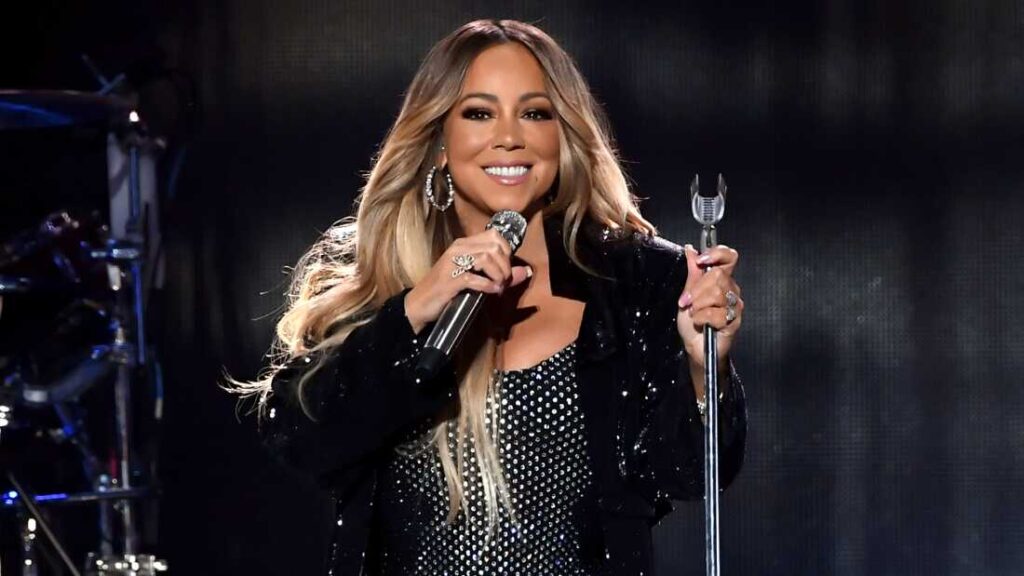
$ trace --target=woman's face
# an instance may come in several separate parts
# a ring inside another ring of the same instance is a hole
[[[559,126],[540,65],[526,47],[514,42],[492,46],[480,53],[470,65],[458,100],[445,120],[443,140],[446,148],[441,161],[451,172],[457,192],[454,205],[461,222],[469,226],[488,221],[495,212],[505,209],[518,211],[528,218],[543,206],[543,197],[553,184],[559,165]]]

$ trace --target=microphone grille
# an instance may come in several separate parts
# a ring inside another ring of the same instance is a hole
[[[502,236],[510,245],[512,252],[515,252],[521,245],[527,224],[525,218],[517,212],[512,210],[503,210],[494,214],[491,220],[486,227],[487,229],[496,228]]]

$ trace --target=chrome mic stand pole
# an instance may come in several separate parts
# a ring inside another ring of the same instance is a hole
[[[704,371],[705,393],[704,403],[705,429],[704,441],[705,463],[704,493],[705,509],[705,544],[706,576],[720,576],[719,499],[719,480],[718,399],[719,395],[718,374],[717,331],[709,325],[705,325],[703,333],[704,339]],[[695,176],[690,188],[692,213],[696,221],[702,225],[700,253],[705,254],[717,245],[717,232],[715,225],[724,217],[726,187],[724,179],[719,173],[716,195],[708,197],[700,194],[699,177]]]

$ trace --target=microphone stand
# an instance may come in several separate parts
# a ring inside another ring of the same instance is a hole
[[[705,432],[704,437],[705,466],[704,471],[705,537],[706,576],[720,576],[719,499],[719,480],[718,399],[719,395],[718,376],[717,330],[706,324],[703,331],[704,341],[704,380],[705,384],[704,415]],[[717,245],[717,231],[715,225],[724,217],[726,187],[724,179],[719,173],[716,195],[708,197],[700,194],[699,175],[691,183],[691,204],[693,217],[702,227],[699,251],[704,255]]]

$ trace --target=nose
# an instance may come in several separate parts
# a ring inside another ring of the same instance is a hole
[[[496,124],[493,144],[493,148],[498,149],[513,150],[525,148],[522,132],[517,119],[514,115],[506,115],[505,118],[498,120]]]

